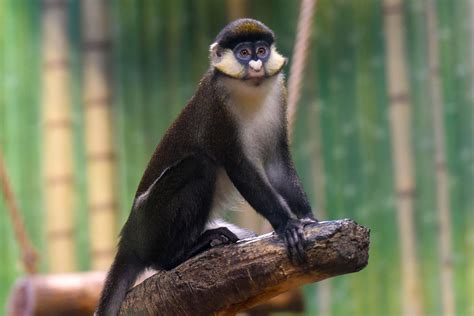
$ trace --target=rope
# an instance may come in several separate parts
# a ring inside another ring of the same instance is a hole
[[[303,77],[303,73],[306,65],[312,27],[316,4],[316,0],[302,0],[300,8],[297,30],[297,35],[293,51],[293,60],[291,65],[288,83],[288,122],[289,140],[291,141],[293,132],[293,128],[298,104],[301,94],[301,89]]]
[[[0,149],[0,183],[6,204],[6,208],[10,216],[16,240],[19,245],[21,251],[22,261],[26,271],[29,274],[35,274],[37,271],[37,267],[38,255],[27,235],[22,217],[14,196],[7,174],[2,152]]]

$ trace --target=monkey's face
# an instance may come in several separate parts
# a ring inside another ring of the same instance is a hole
[[[280,72],[286,63],[286,59],[278,53],[273,42],[273,34],[270,29],[260,22],[249,19],[241,19],[233,22],[224,28],[218,36],[215,43],[210,46],[211,57],[211,66],[218,71],[230,77],[241,80],[248,80],[256,83],[260,83],[266,78],[272,77]]]

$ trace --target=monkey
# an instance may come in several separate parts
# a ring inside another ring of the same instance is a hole
[[[117,253],[108,273],[95,315],[117,315],[127,291],[139,274],[147,268],[170,270],[192,257],[216,245],[235,242],[255,234],[221,222],[212,222],[212,217],[226,199],[237,200],[242,197],[260,214],[266,218],[285,243],[290,261],[295,264],[304,264],[306,257],[305,251],[304,226],[309,223],[317,223],[291,158],[288,140],[286,113],[286,91],[283,69],[288,60],[276,50],[274,32],[261,22],[253,19],[246,18],[232,21],[220,31],[210,49],[210,67],[200,81],[196,91],[178,117],[166,132],[153,154],[138,186],[129,217],[121,230]]]

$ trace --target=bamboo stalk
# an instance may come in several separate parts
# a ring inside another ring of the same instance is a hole
[[[411,137],[411,103],[405,52],[405,27],[402,0],[384,0],[384,13],[385,45],[387,69],[387,79],[389,99],[389,113],[390,129],[395,178],[396,201],[401,255],[402,301],[404,315],[423,315],[423,307],[420,278],[418,270],[418,261],[416,251],[416,242],[414,218],[414,203],[416,187],[415,183]]]
[[[82,0],[83,54],[84,80],[83,98],[85,117],[85,134],[87,157],[88,189],[88,200],[92,270],[108,269],[114,257],[117,239],[117,211],[118,206],[115,182],[116,166],[116,155],[113,143],[112,113],[111,109],[112,99],[111,83],[109,69],[111,42],[109,27],[108,6],[106,0]]]
[[[471,115],[472,119],[471,124],[474,122],[474,0],[469,0],[468,4],[469,4],[468,16],[469,26],[469,54],[468,52],[469,59],[470,93],[470,97]],[[468,292],[473,293],[474,291],[474,229],[468,229],[466,238],[467,240],[467,251],[470,255],[468,259],[467,272],[468,288]],[[468,302],[467,310],[469,315],[474,315],[474,300],[470,299]],[[470,219],[468,219],[469,223],[474,223],[474,205],[471,205]],[[474,128],[471,126],[471,131],[474,132]]]
[[[439,56],[437,9],[434,0],[425,0],[427,18],[428,60],[430,72],[429,79],[429,84],[433,117],[435,157],[436,193],[438,216],[438,246],[440,270],[440,281],[441,299],[443,315],[448,316],[452,316],[456,315],[453,278],[452,247],[451,216],[449,182],[449,172],[447,168],[445,141],[445,129],[443,117],[443,99],[440,73]]]
[[[69,72],[68,41],[67,31],[68,27],[68,5],[66,0],[43,0],[43,100],[42,98],[44,148],[43,152],[47,240],[48,248],[48,263],[50,272],[67,272],[76,270],[76,263],[74,237],[74,222],[75,188],[73,168],[72,127],[69,84]]]
[[[310,157],[312,158],[311,171],[311,177],[313,180],[313,191],[316,201],[317,218],[321,219],[327,219],[326,204],[326,180],[324,168],[324,162],[322,154],[322,147],[320,121],[320,105],[315,102],[311,107],[311,113],[308,117],[309,134],[312,136],[312,140],[310,148]],[[327,316],[331,315],[331,294],[332,288],[330,280],[324,280],[318,284],[317,298],[318,306],[318,316]]]

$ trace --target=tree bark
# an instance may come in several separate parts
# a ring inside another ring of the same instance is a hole
[[[294,266],[289,262],[284,244],[274,233],[264,235],[234,244],[212,249],[189,260],[173,270],[165,272],[159,272],[131,290],[122,305],[120,314],[173,315],[233,315],[286,291],[304,284],[318,281],[342,274],[359,271],[368,264],[369,230],[349,220],[340,220],[308,225],[304,231],[308,242],[307,248],[308,262],[305,266]]]

